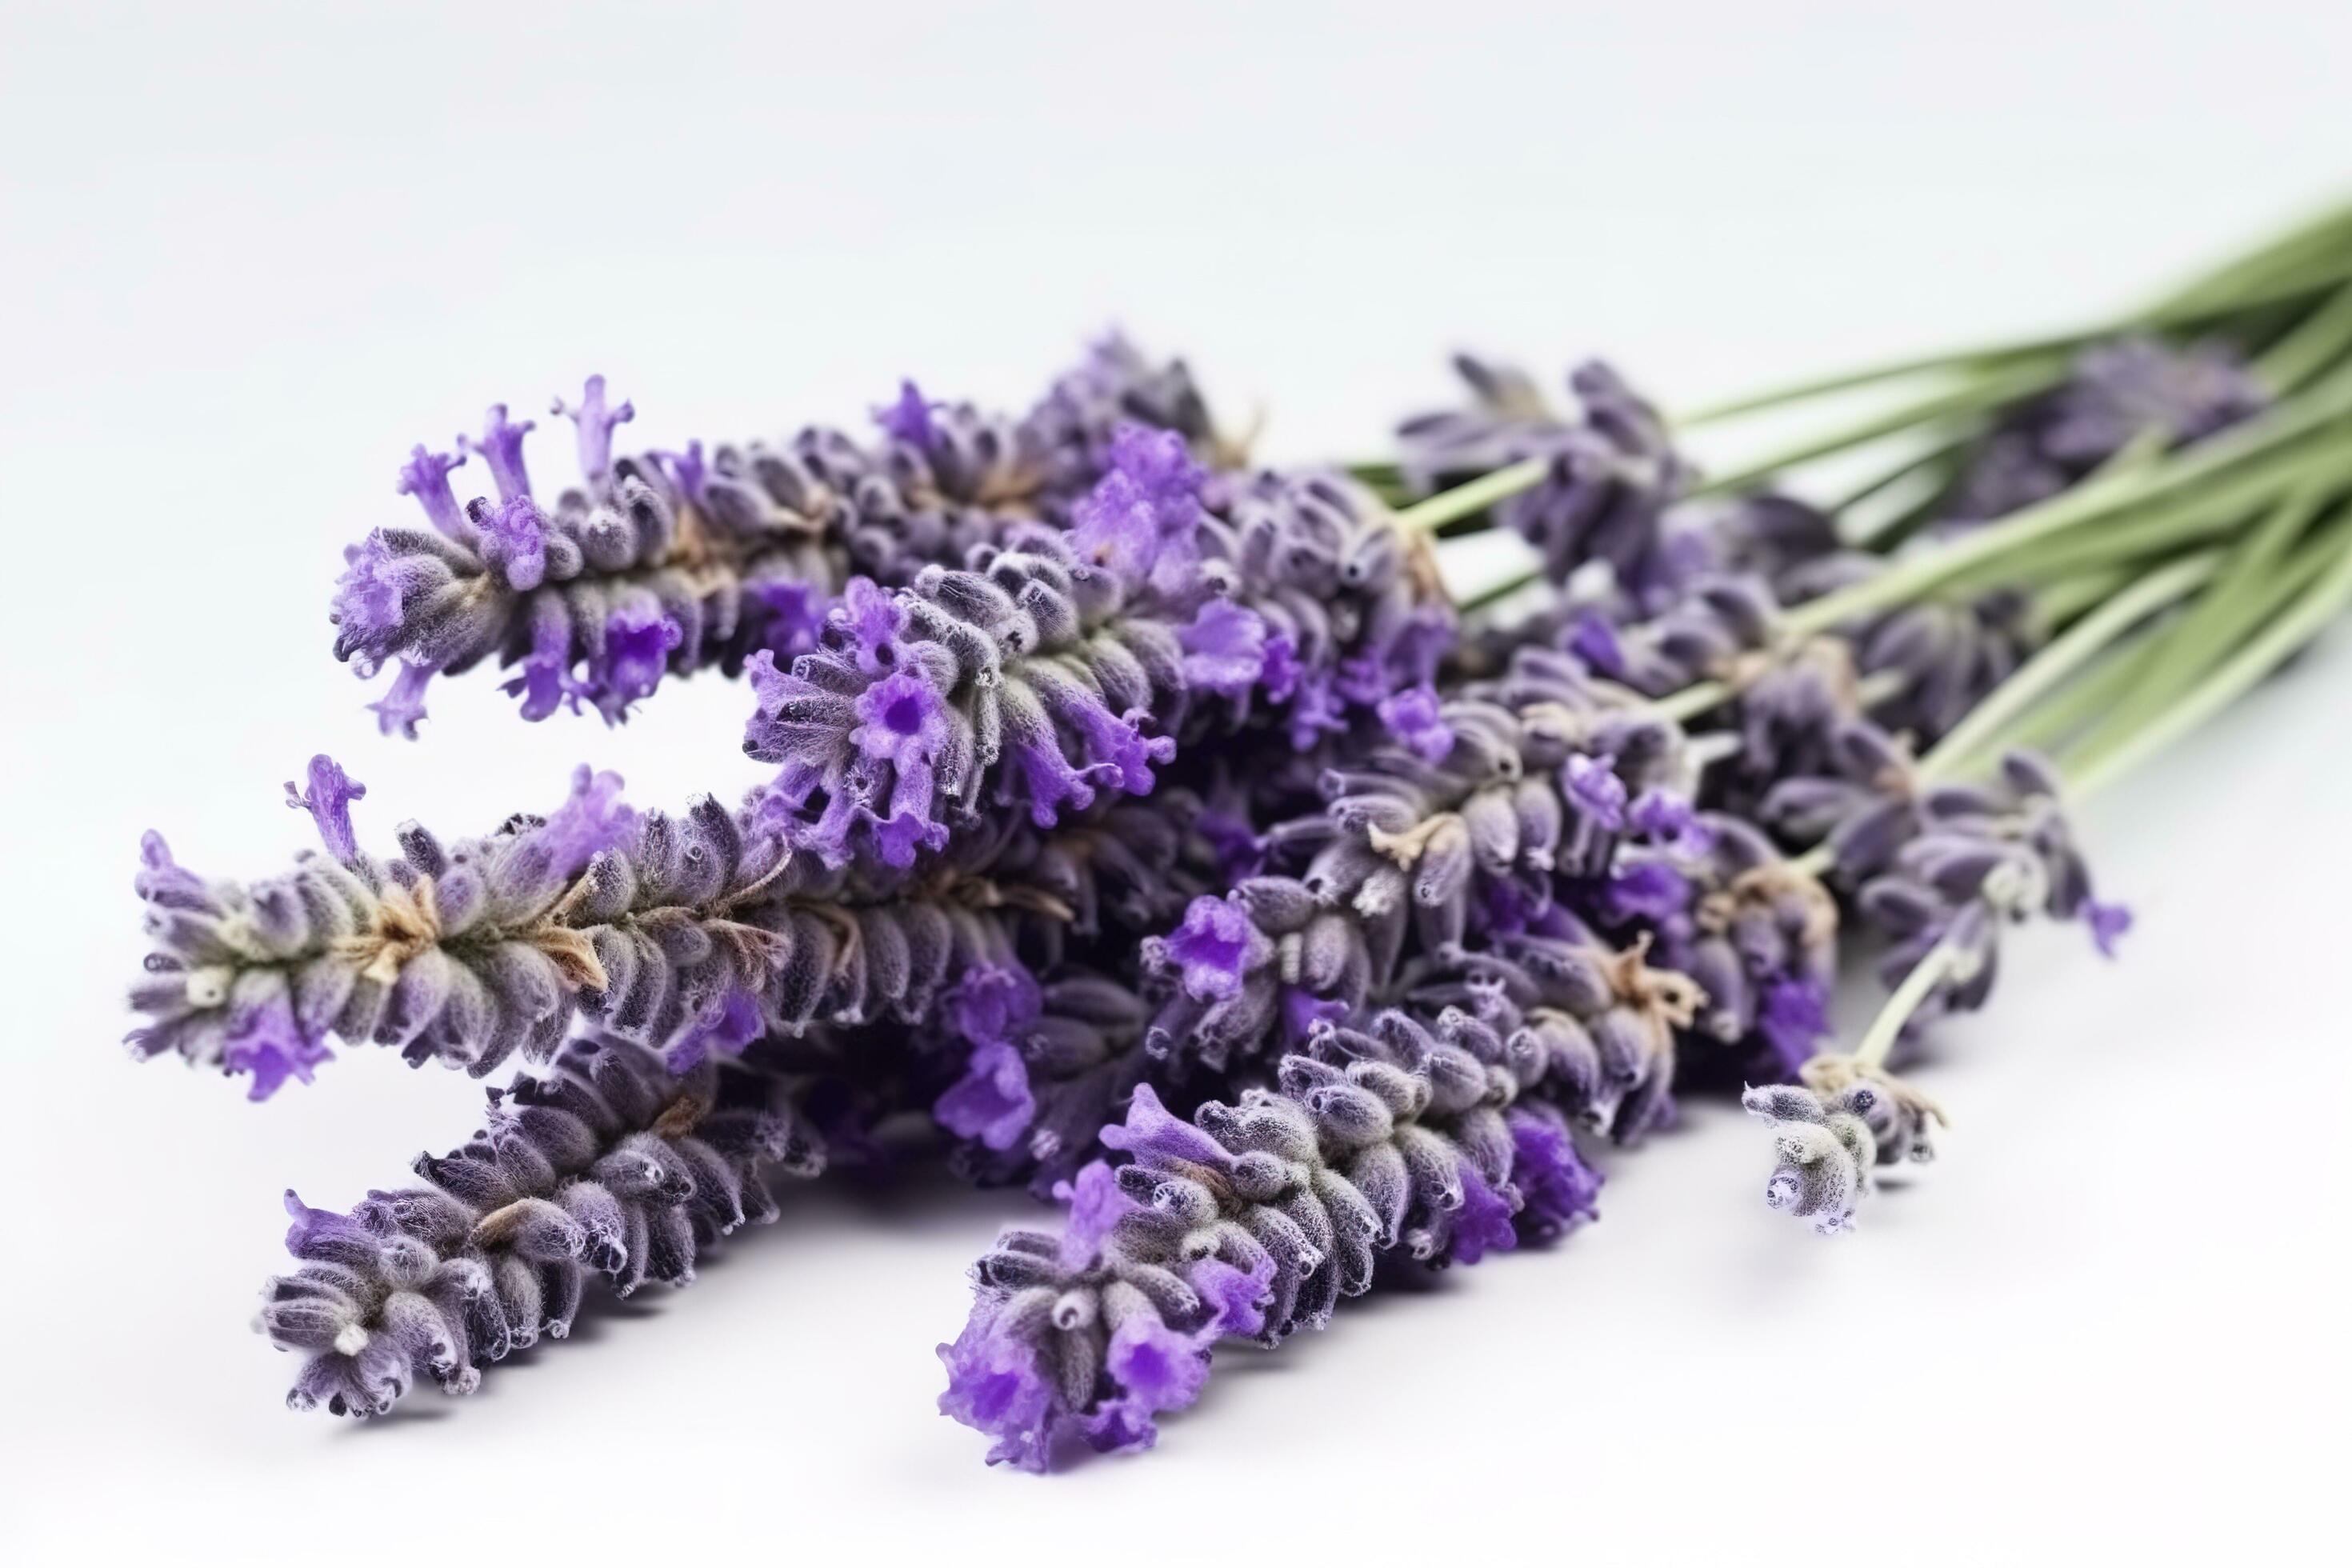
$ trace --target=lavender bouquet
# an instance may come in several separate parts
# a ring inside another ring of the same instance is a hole
[[[371,850],[353,818],[367,790],[325,756],[287,790],[320,845],[262,881],[205,879],[148,835],[136,883],[151,942],[130,1045],[242,1077],[257,1100],[370,1043],[499,1081],[470,1138],[339,1213],[286,1195],[294,1269],[267,1284],[257,1327],[299,1360],[289,1403],[360,1417],[385,1412],[424,1378],[461,1394],[511,1350],[566,1335],[588,1289],[687,1284],[706,1247],[779,1211],[770,1175],[922,1160],[1063,1208],[1059,1229],[1008,1229],[980,1259],[940,1405],[1019,1468],[1152,1444],[1159,1416],[1197,1402],[1221,1345],[1276,1345],[1384,1282],[1559,1238],[1597,1214],[1591,1140],[1636,1144],[1687,1094],[1732,1094],[1773,1130],[1766,1202],[1827,1234],[1853,1229],[1883,1163],[1929,1158],[1946,1112],[1897,1068],[1934,1019],[1989,999],[2005,929],[2037,916],[2078,922],[2111,955],[2131,916],[2096,894],[2073,823],[2084,802],[2292,657],[2352,598],[2352,208],[2250,251],[2147,308],[2068,333],[1879,367],[1669,421],[1605,365],[1576,368],[1559,400],[1517,369],[1463,358],[1463,401],[1402,425],[1391,458],[1298,470],[1253,468],[1184,365],[1107,340],[1017,416],[899,388],[868,429],[629,453],[615,443],[635,411],[592,376],[574,405],[578,479],[551,493],[526,464],[532,423],[494,406],[478,436],[412,452],[396,482],[425,516],[352,543],[330,605],[336,657],[390,683],[373,705],[387,733],[416,737],[434,680],[495,666],[527,721],[592,710],[612,724],[688,676],[744,681],[746,752],[775,771],[740,803],[630,804],[617,777],[583,766],[555,805],[458,837],[405,822]],[[1862,398],[1864,416],[1756,462],[1709,472],[1687,450],[1714,424],[1757,409]],[[1851,1051],[1833,1048],[1825,1006],[1845,960],[1873,962],[1890,995]],[[1464,587],[1444,542],[1490,529],[1525,541],[1525,573]]]

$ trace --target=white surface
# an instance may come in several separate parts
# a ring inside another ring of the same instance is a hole
[[[1265,404],[1276,457],[1373,445],[1391,416],[1444,392],[1439,354],[1465,342],[1554,364],[1599,348],[1675,402],[1879,353],[2039,326],[2116,302],[2334,189],[2352,142],[2352,12],[2333,4],[1280,6],[721,9],[25,6],[0,5],[0,493],[8,557],[0,910],[10,1012],[0,1552],[11,1561],[558,1561],[584,1552],[819,1561],[880,1542],[1011,1562],[1203,1550],[1226,1560],[1323,1562],[1366,1544],[1601,1563],[2330,1556],[2342,1450],[2345,1168],[2328,1147],[2351,1078],[2342,1002],[2352,659],[2339,645],[2108,799],[2087,827],[2107,886],[2141,910],[2125,964],[2105,968],[2074,931],[2023,940],[1993,1012],[1949,1031],[1925,1083],[1958,1111],[1945,1163],[1826,1245],[1762,1211],[1760,1136],[1719,1110],[1614,1167],[1602,1222],[1553,1254],[1499,1258],[1421,1296],[1351,1305],[1330,1333],[1269,1356],[1234,1354],[1156,1453],[1042,1482],[982,1468],[980,1439],[929,1412],[968,1259],[1020,1199],[947,1192],[804,1194],[686,1293],[594,1314],[578,1341],[497,1369],[469,1403],[418,1394],[397,1420],[356,1429],[276,1407],[292,1363],[245,1331],[252,1289],[278,1263],[278,1188],[339,1205],[469,1126],[477,1088],[362,1053],[260,1109],[218,1080],[122,1061],[120,991],[141,951],[129,885],[136,832],[154,823],[204,871],[261,874],[306,837],[276,788],[322,747],[369,784],[365,832],[411,815],[463,827],[555,795],[572,760],[619,766],[646,799],[740,785],[740,692],[696,681],[618,734],[577,722],[522,727],[480,679],[443,690],[422,745],[379,742],[328,645],[323,602],[341,543],[406,510],[390,481],[405,446],[605,370],[642,410],[636,441],[854,417],[911,369],[931,388],[1014,400],[1108,320],[1192,354],[1229,411]]]

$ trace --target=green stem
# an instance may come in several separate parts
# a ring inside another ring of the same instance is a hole
[[[2267,628],[2155,718],[2128,729],[2104,731],[2066,762],[2071,795],[2080,799],[2096,793],[2235,700],[2318,634],[2352,599],[2352,551],[2342,539],[2332,541],[2333,557],[2319,576]]]
[[[2067,363],[2059,357],[2042,357],[1877,414],[1825,436],[1810,437],[1763,459],[1711,476],[1689,492],[1696,498],[1744,489],[1784,469],[1945,417],[1972,414],[2036,394],[2064,379]]]
[[[2032,710],[2000,737],[2003,748],[2046,752],[2061,740],[2075,735],[2100,713],[2106,711],[2147,665],[2153,647],[2151,639],[2125,644],[2110,659]],[[1955,773],[1964,774],[1973,769],[1959,765],[1963,760],[1955,758]],[[1983,759],[1972,758],[1966,761],[1974,765]]]
[[[1864,1068],[1882,1068],[1906,1024],[1937,984],[1952,975],[1967,957],[1966,949],[1948,938],[1934,946],[1916,963],[1873,1019],[1853,1056],[1856,1066]]]
[[[2160,709],[2210,657],[2211,648],[2226,646],[2233,628],[2242,628],[2245,606],[2263,601],[2265,588],[2278,580],[2274,569],[2318,512],[2326,496],[2321,489],[2307,487],[2290,493],[2231,552],[2219,581],[2168,634],[2159,638],[2147,670],[2107,721],[2121,729]]]
[[[1968,448],[1984,435],[1984,420],[1965,420],[1955,431],[1937,437],[1926,448],[1904,459],[1899,465],[1848,491],[1842,499],[1821,509],[1844,524],[1852,525],[1851,512],[1862,505],[1924,475],[1934,479],[1924,495],[1900,511],[1864,526],[1844,526],[1841,531],[1847,542],[1860,547],[1881,548],[1902,538],[1948,495]]]
[[[1711,405],[1678,416],[1670,422],[1677,428],[1686,429],[1739,415],[1933,372],[1986,373],[2033,355],[2072,353],[2105,334],[2098,331],[2077,331],[1994,345],[1976,345],[1961,350],[1937,352],[1836,373]]]
[[[2156,572],[2115,596],[2046,647],[1993,690],[1919,761],[1918,771],[1922,778],[1948,777],[1959,770],[1955,765],[1993,743],[2004,727],[2112,645],[2124,633],[2211,578],[2220,562],[2219,552],[2207,552]]]
[[[2143,310],[2082,330],[2031,339],[1933,353],[1822,376],[1706,406],[1675,420],[1682,428],[1798,401],[1937,371],[1988,371],[2035,354],[2069,353],[2092,342],[2131,331],[2185,327],[2259,306],[2313,293],[2347,275],[2347,247],[2352,247],[2352,205],[2338,205],[2181,287]]]
[[[2040,626],[2053,630],[2065,627],[2080,616],[2096,608],[2131,581],[2135,574],[2126,567],[2098,568],[2059,578],[2034,595],[2032,607],[2034,620]]]
[[[2305,484],[2339,484],[2352,479],[2352,447],[2329,435],[2309,437],[2294,451],[2275,454],[2270,460],[2159,499],[2130,516],[2110,519],[2104,526],[2071,531],[2001,553],[1982,564],[1955,572],[1937,587],[1959,596],[2011,583],[2053,580],[2063,576],[2150,558],[2170,550],[2193,546],[2242,527],[2249,513]]]
[[[1550,459],[1533,457],[1431,497],[1395,514],[1394,527],[1408,536],[1484,510],[1495,503],[1532,488],[1550,471]]]
[[[2284,338],[2260,356],[2254,365],[2255,374],[2279,395],[2290,395],[2336,363],[2352,345],[2352,287],[2340,289]]]
[[[1955,541],[1891,565],[1890,569],[1846,588],[1797,606],[1784,618],[1789,630],[1800,634],[1822,631],[1862,614],[1912,600],[1970,568],[2014,555],[2023,545],[2053,538],[2122,509],[2250,464],[2352,408],[2352,378],[2332,378],[2332,383],[2252,421],[2197,445],[2158,465],[2094,479]]]
[[[2189,312],[2223,309],[2253,294],[2308,277],[2315,265],[2339,256],[2352,234],[2352,202],[2329,205],[2262,245],[2174,290],[2143,314],[2150,321]]]

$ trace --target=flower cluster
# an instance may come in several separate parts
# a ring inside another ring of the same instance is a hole
[[[492,658],[517,672],[505,685],[530,721],[587,706],[616,722],[664,677],[714,668],[734,675],[755,652],[786,659],[813,647],[828,608],[852,574],[895,585],[931,564],[957,564],[1014,522],[1060,517],[1102,474],[1117,426],[1161,427],[1206,454],[1217,447],[1206,407],[1181,363],[1160,364],[1117,338],[1098,346],[1024,418],[929,398],[911,382],[875,414],[877,439],[864,442],[840,429],[810,426],[787,439],[615,455],[614,430],[635,417],[633,403],[611,401],[603,376],[589,376],[578,405],[552,405],[576,426],[580,482],[549,498],[533,490],[523,447],[536,423],[493,405],[478,437],[459,437],[453,452],[415,446],[396,483],[424,510],[428,528],[378,528],[348,550],[331,608],[337,655],[369,678],[395,659],[400,672],[375,708],[384,731],[415,735],[427,682]],[[460,503],[452,476],[476,456],[494,493]]]
[[[1802,1084],[1749,1088],[1742,1097],[1744,1109],[1773,1128],[1778,1163],[1765,1188],[1768,1207],[1811,1221],[1821,1235],[1836,1235],[1853,1228],[1855,1206],[1874,1187],[1874,1173],[1883,1164],[1932,1160],[1931,1126],[1944,1123],[1945,1114],[1935,1102],[1902,1080],[1852,1057],[1820,1057],[1806,1064]]]
[[[1122,1122],[1102,1135],[1124,1163],[1088,1165],[1067,1188],[1071,1215],[1062,1237],[1013,1230],[974,1268],[976,1305],[961,1337],[940,1349],[950,1378],[940,1409],[995,1439],[990,1458],[1044,1469],[1060,1444],[1080,1440],[1103,1452],[1150,1446],[1157,1415],[1191,1405],[1208,1378],[1212,1345],[1228,1336],[1268,1344],[1328,1323],[1339,1300],[1370,1290],[1384,1260],[1442,1268],[1517,1247],[1522,1229],[1546,1238],[1591,1215],[1598,1184],[1553,1105],[1532,1099],[1551,1059],[1529,1034],[1448,1006],[1426,1026],[1404,1010],[1382,1010],[1358,1029],[1319,1022],[1303,1050],[1282,1059],[1275,1086],[1202,1104],[1189,1121],[1170,1114],[1148,1083],[1136,1088]]]
[[[1554,409],[1533,379],[1515,368],[1461,355],[1454,363],[1472,395],[1468,406],[1409,418],[1397,430],[1405,471],[1419,489],[1538,458],[1547,466],[1542,481],[1497,505],[1496,519],[1537,546],[1548,578],[1559,584],[1595,563],[1609,568],[1612,587],[1632,604],[1643,606],[1658,578],[1673,570],[1663,525],[1666,512],[1694,478],[1690,467],[1675,453],[1660,416],[1611,367],[1598,361],[1580,364],[1568,375],[1569,410]]]
[[[295,1272],[270,1284],[260,1327],[305,1359],[292,1403],[372,1415],[425,1378],[461,1394],[508,1351],[569,1331],[589,1280],[683,1283],[717,1237],[775,1211],[764,1174],[906,1155],[1064,1205],[1063,1231],[1008,1229],[978,1264],[940,1409],[991,1438],[990,1459],[1041,1470],[1075,1447],[1136,1450],[1202,1394],[1221,1346],[1281,1344],[1382,1281],[1554,1238],[1593,1216],[1599,1181],[1578,1141],[1633,1144],[1675,1120],[1677,1096],[1734,1088],[1775,1132],[1769,1205],[1842,1232],[1883,1170],[1928,1156],[1942,1110],[1885,1066],[1921,1023],[1985,1001],[2002,926],[2032,913],[2084,921],[2107,949],[2129,917],[2095,899],[2051,766],[2020,752],[1975,783],[1930,746],[2008,679],[2051,620],[2025,581],[1920,603],[1903,563],[2151,446],[2199,442],[2264,404],[2232,357],[2114,343],[1984,416],[1980,440],[1947,436],[1948,483],[1879,538],[1769,484],[1705,500],[1661,417],[1605,365],[1573,372],[1564,412],[1515,370],[1464,359],[1472,405],[1409,422],[1396,467],[1248,468],[1186,370],[1110,338],[1017,416],[899,387],[865,436],[814,426],[780,441],[616,454],[631,409],[592,377],[575,408],[580,481],[549,499],[525,472],[523,423],[500,409],[453,454],[417,449],[401,478],[430,527],[379,530],[350,551],[334,605],[339,655],[369,673],[398,662],[384,727],[413,733],[428,679],[496,661],[529,718],[590,707],[616,721],[665,678],[709,668],[747,679],[746,753],[772,771],[740,801],[645,810],[585,766],[560,805],[455,841],[404,824],[389,856],[362,847],[352,809],[368,792],[325,756],[287,791],[321,846],[258,882],[200,878],[150,833],[136,882],[151,938],[131,1047],[247,1077],[257,1100],[361,1043],[507,1079],[473,1138],[340,1215],[289,1200]],[[1456,613],[1429,535],[1479,526],[1477,509],[1536,544],[1551,604],[1533,615]],[[1878,938],[1893,1001],[1852,1055],[1821,1055],[1841,948]],[[1480,487],[1402,519],[1388,504],[1403,488]],[[459,504],[460,469],[496,492]]]
[[[1947,977],[1936,984],[1915,1018],[1981,1007],[1994,984],[2000,932],[2004,926],[2042,915],[2064,921],[2082,921],[2101,953],[2111,957],[2133,919],[2127,908],[2095,898],[2088,869],[2062,807],[2060,780],[2045,760],[2021,751],[2003,756],[1997,779],[1983,784],[1938,784],[1917,802],[1917,833],[1897,851],[1890,869],[1862,886],[1858,903],[1894,941],[1879,967],[1888,984],[1895,984],[1932,954],[1940,953]]]
[[[1839,917],[1831,895],[1819,880],[1792,866],[1759,829],[1737,817],[1707,813],[1668,837],[1649,836],[1620,856],[1599,897],[1608,917],[1657,933],[1659,962],[1690,978],[1705,996],[1695,1025],[1704,1036],[1738,1052],[1754,1069],[1775,1080],[1791,1077],[1811,1056],[1827,1028],[1827,1006],[1836,973]]]
[[[518,815],[488,837],[447,844],[414,824],[402,829],[400,856],[381,861],[355,847],[347,809],[358,790],[321,757],[307,800],[320,819],[328,854],[305,853],[289,874],[250,884],[205,880],[176,864],[160,835],[147,835],[138,884],[153,947],[131,1001],[149,1019],[129,1037],[140,1057],[169,1053],[252,1077],[257,1099],[327,1058],[327,1039],[394,1046],[414,1064],[434,1059],[483,1076],[516,1054],[545,1061],[576,1018],[681,1061],[771,1031],[924,1016],[950,977],[1012,952],[1012,919],[1039,900],[947,867],[919,879],[827,868],[757,827],[758,806],[733,812],[706,795],[678,816],[622,806],[616,777],[580,772],[568,803],[546,818]]]
[[[567,1338],[592,1275],[625,1297],[648,1280],[679,1287],[691,1281],[698,1253],[740,1226],[777,1217],[765,1173],[812,1177],[824,1164],[823,1142],[796,1108],[787,1080],[714,1060],[677,1078],[650,1051],[616,1040],[577,1039],[566,1045],[546,1075],[491,1091],[488,1119],[469,1142],[443,1157],[418,1156],[420,1185],[372,1193],[345,1215],[309,1207],[289,1190],[287,1247],[300,1267],[267,1283],[256,1328],[306,1360],[287,1398],[290,1406],[356,1417],[382,1415],[424,1378],[453,1395],[474,1392],[486,1367],[541,1340]]]
[[[1682,763],[1676,730],[1643,708],[1594,686],[1565,661],[1532,651],[1498,681],[1476,684],[1438,706],[1429,723],[1444,737],[1433,761],[1411,730],[1375,743],[1323,775],[1323,809],[1278,825],[1267,837],[1276,855],[1306,858],[1296,875],[1251,877],[1224,897],[1196,900],[1176,931],[1145,944],[1141,962],[1161,1005],[1150,1031],[1150,1047],[1178,1067],[1217,1072],[1299,1038],[1317,1018],[1345,1017],[1390,994],[1402,963],[1414,954],[1452,955],[1475,932],[1509,927],[1550,906],[1557,879],[1604,868],[1627,822],[1628,803],[1674,783]]]
[[[752,648],[793,646],[807,633],[812,596],[833,593],[842,574],[841,553],[827,539],[835,493],[791,455],[724,448],[706,461],[698,445],[680,454],[614,458],[614,429],[635,416],[632,404],[609,402],[602,376],[590,376],[579,406],[556,405],[577,423],[582,483],[547,500],[535,494],[525,465],[524,438],[536,426],[494,405],[478,438],[461,439],[456,455],[417,447],[400,472],[399,489],[419,502],[429,528],[379,528],[349,550],[331,608],[337,654],[368,677],[396,658],[401,671],[375,710],[385,731],[415,734],[427,681],[494,658],[519,671],[507,685],[530,720],[585,703],[614,721],[664,676],[709,667],[737,668]],[[451,475],[478,455],[497,494],[458,504]]]

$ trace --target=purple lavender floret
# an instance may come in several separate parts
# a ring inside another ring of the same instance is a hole
[[[1105,1164],[1087,1164],[1060,1190],[1071,1211],[1063,1237],[1009,1230],[974,1268],[975,1309],[958,1340],[937,1348],[950,1375],[940,1410],[994,1439],[988,1461],[1044,1472],[1063,1448],[1081,1442],[1103,1453],[1149,1448],[1156,1439],[1155,1415],[1191,1405],[1206,1382],[1210,1348],[1220,1336],[1255,1327],[1267,1271],[1255,1275],[1213,1258],[1172,1268],[1129,1256],[1116,1236],[1139,1211]]]
[[[946,1011],[952,1030],[969,1050],[963,1073],[938,1100],[932,1113],[943,1128],[998,1153],[1011,1148],[1031,1124],[1037,1108],[1030,1089],[1028,1069],[1013,1038],[1036,1020],[1042,1003],[1035,979],[1018,965],[986,965],[966,973],[949,997]]]
[[[440,1158],[421,1154],[414,1165],[422,1185],[371,1193],[346,1215],[311,1208],[288,1192],[288,1247],[301,1266],[267,1284],[256,1327],[278,1347],[307,1357],[288,1396],[289,1407],[361,1418],[384,1414],[421,1379],[453,1395],[473,1393],[484,1370],[513,1352],[567,1337],[593,1275],[625,1297],[645,1282],[689,1284],[701,1252],[741,1225],[767,1223],[779,1212],[764,1181],[769,1171],[812,1177],[823,1167],[822,1143],[794,1104],[791,1081],[714,1062],[675,1079],[648,1051],[619,1042],[580,1039],[566,1044],[544,1077],[524,1076],[491,1094],[488,1121],[467,1143]]]
[[[450,478],[468,459],[416,447],[396,486],[419,502],[432,531],[382,528],[350,548],[334,602],[338,654],[368,676],[397,658],[402,670],[394,690],[374,706],[387,732],[415,733],[426,681],[491,658],[518,671],[505,685],[529,720],[592,707],[615,722],[665,675],[713,668],[733,675],[755,651],[787,659],[812,647],[825,605],[852,572],[899,586],[930,565],[956,566],[1015,526],[1058,520],[1117,462],[1123,432],[1166,426],[1181,447],[1207,420],[1196,396],[1171,403],[1141,394],[1162,376],[1122,349],[1101,357],[1083,394],[1071,383],[1024,421],[927,396],[909,381],[878,415],[879,442],[814,426],[785,440],[614,456],[614,433],[635,408],[610,401],[602,377],[590,377],[579,405],[554,405],[576,424],[582,486],[548,501],[533,492],[523,452],[533,426],[495,405],[479,437],[459,439],[461,453],[479,456],[497,497],[459,505]]]
[[[1843,888],[1856,888],[1888,868],[1903,845],[1917,832],[1920,782],[1909,742],[1872,721],[1858,719],[1836,729],[1822,771],[1784,775],[1764,791],[1756,809],[1756,821],[1788,844],[1803,847],[1825,845],[1832,854],[1832,874]]]
[[[1107,796],[1149,794],[1181,742],[1243,728],[1286,729],[1295,748],[1309,748],[1430,679],[1452,624],[1440,592],[1370,498],[1334,479],[1303,476],[1257,475],[1219,510],[1205,503],[1207,477],[1173,435],[1130,426],[1112,434],[1106,474],[1074,505],[1071,529],[1014,528],[957,570],[931,567],[896,590],[853,579],[829,617],[821,647],[790,664],[756,657],[750,667],[759,702],[746,750],[782,769],[770,797],[790,841],[835,865],[864,858],[904,867],[990,810],[1020,811],[1044,827]]]
[[[1303,752],[1376,715],[1381,703],[1410,689],[1431,684],[1456,625],[1423,542],[1403,540],[1375,497],[1339,475],[1312,471],[1265,471],[1231,481],[1201,531],[1201,552],[1207,580],[1263,622],[1253,693],[1232,711],[1262,711]]]

